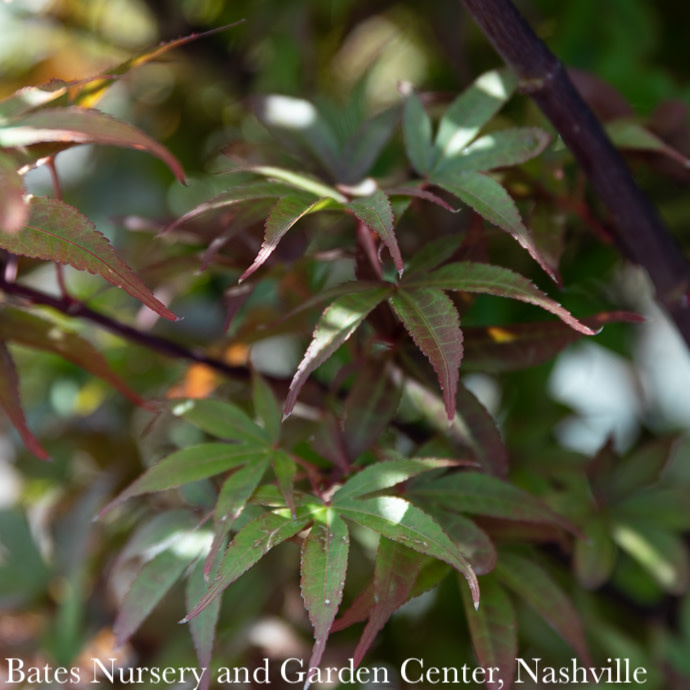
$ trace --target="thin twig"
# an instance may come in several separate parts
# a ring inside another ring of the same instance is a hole
[[[688,303],[690,284],[690,267],[655,210],[638,188],[626,163],[606,135],[602,126],[574,87],[563,65],[542,42],[509,0],[461,0],[467,9],[496,50],[518,77],[521,90],[530,95],[554,126],[589,178],[592,185],[612,217],[616,242],[627,258],[645,268],[656,290],[656,299],[667,311],[690,348],[690,309]]]
[[[250,375],[248,368],[241,366],[232,366],[221,360],[190,349],[163,337],[141,331],[88,307],[75,299],[67,296],[56,297],[27,286],[7,281],[0,276],[0,292],[25,300],[32,305],[48,306],[68,316],[87,320],[127,340],[172,358],[182,359],[204,364],[219,372],[235,378],[248,379]]]

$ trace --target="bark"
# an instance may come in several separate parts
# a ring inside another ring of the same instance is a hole
[[[520,90],[531,97],[554,126],[588,177],[592,186],[611,215],[618,245],[629,259],[645,268],[654,286],[658,302],[672,318],[690,348],[690,311],[688,304],[690,285],[690,269],[686,260],[655,210],[637,186],[630,171],[622,157],[607,137],[601,124],[574,87],[563,65],[537,36],[510,0],[462,0],[464,5],[499,54],[519,78]]]

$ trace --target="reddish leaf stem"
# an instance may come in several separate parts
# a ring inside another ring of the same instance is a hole
[[[690,270],[686,261],[655,210],[638,188],[624,160],[607,137],[600,123],[574,87],[563,65],[542,42],[509,0],[461,0],[496,50],[519,77],[521,90],[530,95],[557,130],[590,180],[593,187],[611,214],[618,245],[629,259],[645,268],[655,288],[657,301],[667,310],[686,342],[690,347],[690,310],[688,306],[688,292],[690,284]]]

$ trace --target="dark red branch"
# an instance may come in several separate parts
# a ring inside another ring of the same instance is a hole
[[[195,351],[162,337],[141,331],[92,309],[80,302],[66,296],[56,297],[17,283],[7,282],[0,276],[0,292],[25,300],[32,305],[48,306],[68,316],[87,320],[127,340],[169,357],[186,360],[206,365],[219,372],[232,377],[247,379],[250,374],[246,367],[232,366],[223,361]]]
[[[600,123],[574,87],[563,65],[542,42],[509,0],[461,0],[494,47],[519,78],[521,91],[530,95],[559,133],[589,178],[594,189],[611,214],[618,245],[630,260],[645,268],[655,288],[657,301],[666,309],[690,348],[690,310],[688,306],[688,292],[690,288],[690,269],[685,259],[655,210],[638,188],[626,163],[607,137]]]

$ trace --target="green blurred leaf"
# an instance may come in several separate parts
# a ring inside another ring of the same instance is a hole
[[[392,290],[391,286],[377,288],[354,294],[349,294],[337,299],[324,311],[315,328],[313,338],[305,354],[291,383],[284,409],[284,415],[288,416],[294,408],[300,391],[309,375],[325,361],[349,338],[366,317]]]
[[[286,95],[268,95],[254,97],[254,109],[259,120],[282,142],[288,147],[296,147],[307,160],[316,162],[326,171],[335,177],[339,177],[340,167],[340,145],[336,135],[328,122],[321,114],[314,104],[306,100]]]
[[[430,119],[417,95],[412,91],[408,95],[405,101],[403,116],[403,128],[405,148],[408,158],[416,170],[422,175],[426,175],[431,168],[433,155],[432,136],[432,125]]]
[[[173,402],[172,413],[212,435],[229,440],[241,441],[252,444],[270,446],[271,438],[267,430],[255,424],[245,412],[233,404],[214,399],[187,399]]]
[[[489,536],[470,519],[456,513],[440,509],[431,505],[423,505],[424,510],[442,526],[444,531],[466,556],[477,575],[483,575],[493,571],[497,560],[496,548]]]
[[[616,558],[616,547],[611,537],[609,521],[605,516],[598,514],[591,517],[581,528],[585,539],[578,539],[575,544],[574,561],[575,572],[580,584],[589,589],[595,589],[608,580],[611,576]]]
[[[17,508],[4,508],[0,512],[0,606],[6,610],[26,605],[44,590],[48,583],[52,573],[42,558],[25,514]]]
[[[373,445],[388,426],[397,411],[401,395],[401,388],[394,380],[387,365],[388,359],[368,359],[360,370],[344,406],[343,439],[350,460],[354,460]]]
[[[54,353],[107,382],[136,405],[142,406],[146,404],[110,367],[103,356],[90,342],[46,319],[9,306],[1,306],[0,311],[0,340],[5,340],[40,350]]]
[[[204,669],[203,676],[197,690],[208,690],[211,678],[211,664],[217,624],[220,611],[220,598],[210,604],[205,610],[189,622],[190,630],[197,657],[199,669]],[[188,610],[201,598],[206,589],[207,585],[204,573],[204,566],[203,561],[199,560],[188,577],[185,592],[185,603]],[[214,565],[217,567],[220,563],[219,557]]]
[[[680,151],[673,148],[641,124],[630,118],[621,118],[606,123],[605,129],[608,136],[616,147],[627,150],[650,152],[662,154],[677,162],[684,167],[690,167],[690,159]]]
[[[164,161],[179,181],[185,181],[185,173],[177,159],[164,147],[130,124],[117,119],[100,111],[78,107],[54,108],[32,112],[4,124],[0,124],[0,147],[19,148],[51,142],[78,144],[106,144],[146,151]]]
[[[123,289],[158,314],[172,321],[176,321],[177,317],[161,303],[127,264],[120,258],[104,235],[97,231],[95,225],[75,208],[57,199],[42,197],[32,197],[29,203],[30,216],[27,225],[17,232],[10,234],[4,233],[0,235],[0,247],[18,255],[68,264],[75,268],[99,275],[112,284]]]
[[[551,510],[537,498],[508,482],[482,473],[467,471],[457,471],[442,477],[430,479],[420,478],[408,490],[406,495],[412,499],[419,498],[426,503],[431,502],[451,512],[550,525],[555,525],[573,531],[566,520]]]
[[[674,436],[657,438],[634,449],[623,459],[617,462],[611,478],[611,493],[614,498],[623,498],[636,491],[657,483],[661,479],[663,471],[667,464],[678,439]]]
[[[297,472],[297,465],[291,456],[286,452],[282,450],[276,450],[271,455],[271,459],[280,491],[285,501],[285,505],[289,508],[292,515],[296,518],[295,489],[295,479]]]
[[[473,393],[460,382],[458,388],[456,399],[457,417],[459,417],[466,432],[466,437],[480,466],[487,472],[498,477],[506,477],[508,470],[508,453],[495,420]]]
[[[376,557],[374,573],[373,590],[368,621],[353,654],[354,665],[358,667],[378,634],[383,628],[394,612],[409,600],[424,560],[417,552],[381,536]]]
[[[483,126],[491,119],[512,95],[517,85],[517,80],[514,74],[507,68],[484,73],[474,81],[472,85],[457,97],[447,109],[439,124],[437,135],[434,143],[435,157],[434,169],[460,153],[478,134]]]
[[[186,557],[171,549],[164,551],[143,566],[124,598],[118,612],[113,629],[118,646],[123,645],[138,628],[182,574],[194,556]]]
[[[618,502],[611,509],[612,516],[625,522],[630,520],[634,522],[645,521],[656,527],[672,531],[684,532],[690,529],[690,502],[688,502],[688,487],[673,486],[675,487],[659,486],[638,491]]]
[[[583,334],[565,323],[553,322],[536,322],[484,327],[463,327],[464,339],[464,351],[463,366],[464,370],[488,372],[503,372],[520,370],[534,366],[550,360],[572,343],[580,339]],[[618,311],[601,313],[593,316],[579,319],[580,323],[595,331],[607,323],[620,322],[638,322],[643,318],[633,313]]]
[[[443,395],[448,420],[452,421],[455,415],[459,369],[463,354],[462,335],[458,313],[452,301],[440,290],[432,288],[408,288],[399,290],[389,297],[391,305],[417,346],[429,360],[438,378]]]
[[[479,602],[479,588],[475,574],[465,556],[431,517],[402,498],[384,496],[370,499],[341,499],[334,506],[340,515],[420,553],[434,557],[447,563],[463,574],[469,585],[476,607]]]
[[[480,666],[486,669],[498,669],[497,673],[493,674],[493,681],[487,676],[486,687],[492,690],[511,687],[517,656],[517,622],[513,606],[508,595],[498,582],[494,574],[482,577],[482,595],[480,607],[475,607],[465,587],[460,586],[466,616],[472,640],[474,650]]]
[[[370,493],[390,488],[422,473],[435,469],[457,466],[458,462],[454,460],[430,458],[411,458],[379,461],[365,468],[347,480],[333,496],[333,504],[337,505],[342,501],[349,501],[354,498],[358,498]]]
[[[581,620],[573,603],[556,583],[547,571],[533,559],[514,553],[502,551],[497,564],[496,572],[498,580],[517,594],[520,599],[526,603],[562,637],[578,655],[581,661],[586,665],[592,665]]]
[[[357,182],[368,173],[392,135],[400,118],[400,110],[398,106],[393,106],[364,121],[357,130],[349,138],[344,145],[340,165],[340,173],[341,181],[347,184],[353,184]]]
[[[281,428],[281,410],[272,388],[260,374],[252,372],[252,396],[254,411],[261,421],[263,427],[267,432],[272,442],[275,443],[279,440]]]
[[[611,534],[617,545],[643,566],[663,589],[671,594],[679,595],[686,591],[690,582],[690,558],[682,538],[670,532],[649,525],[646,520],[633,522],[629,521],[625,523],[619,522],[614,523]]]
[[[29,451],[37,457],[43,460],[50,460],[49,456],[29,429],[25,417],[21,404],[19,389],[19,380],[15,363],[4,341],[0,340],[0,405],[11,422],[21,437],[24,444]]]
[[[199,445],[186,447],[171,454],[149,469],[124,491],[99,512],[101,516],[132,497],[151,492],[156,492],[178,487],[185,484],[207,478],[247,463],[263,459],[268,452],[266,448],[245,444],[206,443]]]
[[[348,561],[349,545],[349,534],[346,524],[332,509],[324,509],[322,519],[317,518],[302,547],[301,566],[301,591],[310,620],[314,629],[315,642],[308,667],[318,667],[321,662],[328,636],[342,600]]]

